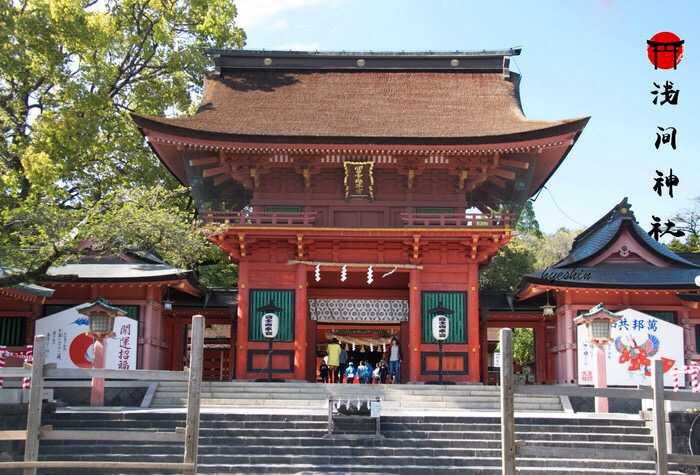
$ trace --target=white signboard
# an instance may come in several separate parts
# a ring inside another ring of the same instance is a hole
[[[494,352],[493,357],[493,367],[501,368],[501,352]]]
[[[89,329],[88,318],[77,311],[89,304],[83,304],[36,320],[35,333],[47,336],[48,346],[46,363],[55,363],[58,368],[92,368],[94,356],[93,337],[86,333]],[[127,317],[117,317],[114,328],[115,336],[106,339],[105,368],[110,369],[136,369],[137,359],[138,321]]]
[[[276,314],[272,313],[265,313],[261,318],[261,324],[263,337],[270,339],[273,339],[277,336],[279,328],[279,318]]]
[[[432,332],[434,339],[439,341],[443,341],[447,339],[449,334],[449,320],[446,316],[442,315],[435,315],[432,320]]]
[[[611,340],[606,349],[607,386],[625,386],[650,385],[653,361],[659,359],[663,360],[664,376],[664,384],[672,387],[674,383],[674,368],[682,369],[684,363],[684,337],[683,328],[660,319],[633,309],[627,309],[615,313],[621,317],[611,328]],[[578,384],[589,385],[593,384],[595,357],[594,348],[587,341],[585,329],[579,326],[577,333],[578,373]],[[684,385],[685,378],[681,372],[678,383]]]
[[[370,416],[371,418],[375,418],[380,417],[381,409],[381,402],[379,401],[371,401],[370,404]]]

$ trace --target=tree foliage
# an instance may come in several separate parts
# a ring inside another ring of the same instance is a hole
[[[671,220],[675,223],[677,228],[685,232],[685,240],[675,238],[669,243],[668,247],[675,252],[700,252],[700,197],[694,198],[694,207],[691,209],[684,209],[677,213]]]
[[[482,269],[480,283],[482,289],[512,292],[516,291],[523,275],[529,273],[546,268],[564,258],[570,250],[574,238],[579,234],[580,230],[574,231],[562,228],[551,234],[541,233],[531,201],[527,201],[516,227],[517,235],[493,257],[489,265]]]
[[[521,366],[527,366],[535,361],[535,340],[533,328],[515,328],[513,331],[513,360]]]
[[[188,112],[196,103],[208,62],[204,48],[241,47],[246,37],[235,24],[236,8],[229,0],[152,1],[146,0],[0,0],[0,125],[3,135],[0,145],[0,266],[21,271],[10,277],[0,278],[0,286],[39,277],[51,265],[79,254],[87,237],[93,247],[112,253],[134,246],[157,254],[176,265],[190,267],[222,261],[223,255],[205,240],[205,234],[188,204],[190,199],[149,150],[127,114],[133,111],[157,115]]]

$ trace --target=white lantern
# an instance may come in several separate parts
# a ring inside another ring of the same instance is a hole
[[[432,320],[432,328],[433,338],[438,341],[443,341],[448,339],[449,333],[449,320],[447,316],[443,315],[435,315]]]
[[[276,314],[272,313],[265,313],[261,318],[261,325],[263,338],[272,339],[276,338],[279,330],[279,318]]]

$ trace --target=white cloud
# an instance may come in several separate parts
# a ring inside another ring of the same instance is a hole
[[[259,25],[270,17],[289,10],[326,5],[334,5],[338,4],[340,0],[237,0],[236,5],[238,9],[238,23],[242,28],[247,29]]]
[[[307,43],[287,43],[278,45],[274,47],[274,49],[286,51],[286,50],[301,51],[316,51],[320,50],[320,43],[316,42],[311,42]]]
[[[273,31],[280,31],[288,29],[289,25],[287,20],[283,18],[272,21],[269,25],[269,29]]]

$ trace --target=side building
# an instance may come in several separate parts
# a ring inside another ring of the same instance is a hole
[[[0,288],[0,346],[22,346],[31,344],[37,320],[81,304],[101,298],[125,310],[128,316],[138,322],[139,336],[135,343],[137,351],[137,369],[181,369],[188,355],[189,327],[192,314],[203,314],[206,318],[205,370],[207,379],[232,379],[233,371],[232,336],[235,332],[233,316],[236,304],[236,292],[231,290],[202,288],[193,271],[175,268],[150,254],[141,252],[127,252],[114,256],[86,256],[76,262],[50,268],[45,279],[37,285],[21,285],[10,288]]]
[[[549,268],[523,277],[517,296],[517,305],[535,307],[546,301],[556,306],[555,314],[547,320],[546,325],[551,331],[541,345],[545,345],[552,371],[548,383],[577,383],[577,328],[573,321],[577,315],[600,303],[612,311],[632,308],[666,321],[683,327],[685,346],[684,351],[686,363],[700,362],[700,290],[694,281],[700,273],[700,253],[683,255],[674,252],[652,238],[639,225],[626,197],[599,220],[576,237],[567,256]],[[510,317],[512,321],[518,320],[519,315]]]

